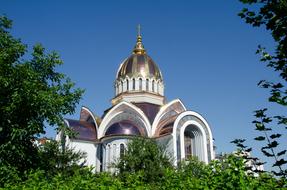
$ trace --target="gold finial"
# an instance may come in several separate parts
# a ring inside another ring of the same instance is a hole
[[[141,29],[140,25],[138,25],[137,28],[137,33],[138,31],[137,37],[137,41],[133,51],[134,54],[145,54],[145,50],[143,44],[142,44]]]

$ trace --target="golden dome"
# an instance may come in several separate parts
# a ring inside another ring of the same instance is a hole
[[[136,77],[151,78],[155,78],[157,81],[158,79],[162,80],[162,75],[158,67],[155,62],[151,59],[151,57],[147,55],[143,45],[142,42],[142,38],[140,34],[138,34],[137,39],[137,41],[133,51],[133,54],[124,61],[121,65],[118,71],[117,75],[117,79],[124,78],[127,76],[131,78],[133,77],[138,78]]]

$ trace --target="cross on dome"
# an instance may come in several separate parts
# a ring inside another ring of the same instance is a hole
[[[140,25],[138,25],[137,30],[138,30],[137,33],[138,31],[137,37],[137,41],[133,51],[134,54],[145,54],[146,52],[142,43],[141,29]]]

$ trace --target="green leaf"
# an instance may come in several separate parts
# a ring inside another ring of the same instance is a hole
[[[272,139],[278,138],[282,136],[281,134],[273,134],[269,137]]]
[[[277,152],[277,156],[281,156],[285,154],[287,150],[284,150],[278,153]]]
[[[258,141],[262,141],[265,140],[265,137],[261,136],[257,136],[259,137],[253,138]]]

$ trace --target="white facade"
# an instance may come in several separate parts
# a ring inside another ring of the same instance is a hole
[[[131,56],[125,60],[120,66],[117,73],[114,87],[115,89],[115,96],[112,101],[112,107],[107,110],[101,118],[96,116],[86,107],[82,108],[79,120],[66,120],[66,124],[79,134],[73,138],[67,137],[67,144],[77,150],[87,152],[86,165],[93,166],[97,172],[104,171],[115,172],[113,165],[120,157],[124,152],[129,140],[136,136],[141,136],[149,138],[154,138],[160,144],[164,145],[167,153],[172,156],[175,167],[180,161],[192,156],[196,156],[201,161],[207,163],[214,158],[212,133],[209,125],[205,119],[198,113],[194,111],[188,111],[180,100],[176,99],[167,104],[164,95],[164,87],[162,75],[158,67],[146,53],[141,41],[141,36],[138,36],[137,43]],[[60,133],[56,138],[60,139]]]

